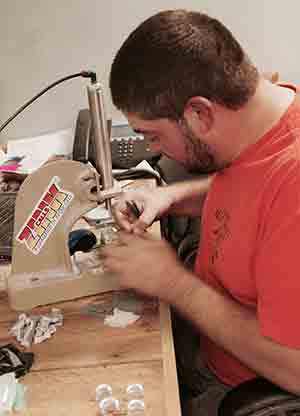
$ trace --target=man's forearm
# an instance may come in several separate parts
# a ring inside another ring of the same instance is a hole
[[[199,216],[208,191],[211,185],[212,180],[212,176],[209,176],[184,182],[180,182],[173,185],[168,186],[167,193],[168,191],[172,195],[173,203],[170,208],[168,212],[170,214],[181,215],[185,215],[193,217]]]
[[[282,346],[261,335],[255,310],[243,306],[231,298],[218,292],[204,283],[191,273],[187,271],[177,279],[177,284],[170,293],[170,301],[181,313],[194,322],[199,329],[220,346],[254,371],[286,389],[300,394],[300,351]]]

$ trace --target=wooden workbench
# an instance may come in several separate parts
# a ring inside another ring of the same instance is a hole
[[[169,309],[167,305],[148,299],[143,299],[144,311],[141,318],[135,323],[123,329],[106,326],[101,318],[85,314],[86,305],[109,300],[113,297],[112,293],[104,294],[61,303],[55,305],[63,310],[65,324],[48,340],[31,348],[35,355],[35,362],[30,372],[20,380],[26,387],[27,409],[20,415],[45,416],[65,416],[100,415],[95,399],[95,387],[103,383],[111,384],[115,395],[121,402],[122,411],[117,414],[126,415],[126,386],[131,383],[143,383],[145,392],[146,416],[180,416],[180,410],[178,388]],[[12,342],[21,348],[14,338],[10,337],[8,332],[18,315],[9,308],[6,292],[2,291],[0,295],[0,346]],[[33,309],[32,313],[36,314],[49,312],[54,305]],[[2,276],[7,273],[7,267],[2,266]]]
[[[126,388],[128,384],[139,383],[144,384],[146,412],[147,416],[181,416],[174,349],[169,307],[155,300],[143,298],[143,313],[137,322],[124,328],[114,328],[104,325],[103,319],[86,313],[88,305],[110,302],[115,295],[111,292],[33,309],[31,314],[48,313],[54,305],[62,310],[64,317],[64,323],[50,339],[29,349],[35,354],[35,361],[29,373],[19,381],[26,386],[27,408],[19,414],[29,416],[95,416],[100,414],[95,398],[95,390],[98,384],[108,383],[112,386],[114,396],[121,401],[121,411],[119,415],[127,415],[126,402]],[[15,339],[9,335],[9,331],[19,314],[10,309],[5,289],[5,281],[10,269],[10,265],[1,265],[0,270],[0,345],[12,343],[22,349]],[[149,184],[153,187],[153,180],[137,181],[129,186]],[[159,231],[158,222],[151,227],[151,233],[158,235]]]

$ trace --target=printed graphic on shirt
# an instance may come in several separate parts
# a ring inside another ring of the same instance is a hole
[[[229,223],[230,219],[230,215],[226,209],[217,209],[214,216],[215,224],[212,229],[210,257],[210,262],[213,266],[217,260],[221,258],[222,248],[222,243],[230,237]]]
[[[16,237],[17,242],[26,244],[26,247],[34,254],[38,254],[56,226],[59,221],[62,217],[66,209],[72,200],[74,196],[71,192],[64,190],[59,187],[60,180],[58,177],[54,177],[51,181],[46,190],[38,202],[27,220]]]

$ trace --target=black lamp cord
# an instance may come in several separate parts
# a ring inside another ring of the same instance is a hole
[[[36,100],[48,91],[57,85],[65,81],[78,77],[90,78],[92,83],[96,83],[97,81],[96,73],[88,70],[89,71],[83,71],[66,76],[54,82],[45,88],[28,101],[23,105],[7,120],[0,126],[0,134],[8,124],[12,121],[22,112]]]

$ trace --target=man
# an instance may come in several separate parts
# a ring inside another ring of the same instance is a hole
[[[226,390],[259,374],[291,392],[300,393],[300,331],[297,324],[300,314],[299,290],[300,188],[300,106],[293,89],[274,85],[262,77],[231,33],[218,21],[204,14],[182,10],[173,10],[159,13],[143,22],[128,38],[117,53],[111,69],[110,84],[114,104],[124,113],[132,127],[149,138],[152,148],[178,161],[191,171],[213,173],[209,178],[152,190],[130,191],[115,205],[116,219],[126,231],[121,237],[124,245],[117,249],[105,248],[106,267],[119,273],[122,284],[170,303],[184,316],[189,319],[201,334],[198,371],[208,386],[199,388],[200,394],[184,407],[184,414],[214,415],[220,400]],[[153,241],[143,231],[157,218],[171,212],[199,217],[203,203],[201,239],[194,272],[185,270],[166,241]],[[126,200],[134,200],[142,213],[138,220],[132,219],[126,207]]]

